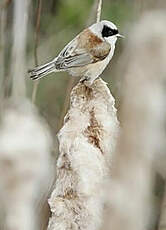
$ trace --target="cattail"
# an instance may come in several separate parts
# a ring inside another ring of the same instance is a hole
[[[105,193],[105,183],[107,179],[110,162],[115,147],[118,130],[118,123],[116,115],[116,110],[114,106],[115,101],[105,83],[100,78],[93,83],[91,88],[86,87],[85,85],[80,83],[72,90],[70,108],[65,118],[64,124],[58,135],[60,147],[59,146],[60,155],[57,164],[57,178],[54,190],[49,200],[49,204],[51,209],[52,215],[50,219],[48,229],[51,230],[66,230],[70,229],[91,230],[99,229],[102,221],[104,197]]]
[[[163,82],[165,81],[165,74],[166,70],[165,61],[166,57],[165,53],[166,47],[165,43],[166,35],[165,22],[166,18],[163,12],[153,12],[145,14],[137,24],[135,24],[129,35],[128,41],[120,62],[123,63],[123,96],[121,114],[122,128],[115,154],[114,164],[112,168],[111,186],[110,191],[111,207],[110,222],[109,229],[124,230],[135,230],[154,229],[156,217],[154,216],[152,195],[153,189],[153,184],[155,172],[155,166],[161,152],[163,145],[164,122],[165,118],[164,99],[165,99]],[[162,162],[165,166],[166,161]]]
[[[35,201],[41,197],[46,188],[46,182],[49,177],[49,157],[51,145],[51,138],[47,127],[42,120],[40,120],[36,111],[28,101],[24,101],[24,105],[18,105],[13,102],[13,106],[7,107],[4,112],[4,117],[1,122],[0,137],[0,169],[1,179],[0,183],[1,205],[1,213],[2,209],[6,216],[4,220],[6,230],[29,230],[38,229],[38,224],[37,222],[38,214],[35,210]]]

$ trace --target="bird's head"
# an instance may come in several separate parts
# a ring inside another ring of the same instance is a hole
[[[94,24],[90,27],[91,31],[95,34],[100,38],[103,40],[105,40],[109,43],[111,44],[115,44],[117,40],[117,38],[121,37],[125,37],[121,35],[120,35],[118,30],[115,24],[111,22],[106,20],[103,20],[99,22]]]

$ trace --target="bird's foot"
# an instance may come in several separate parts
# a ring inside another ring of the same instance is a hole
[[[90,77],[86,76],[85,76],[80,79],[80,83],[81,83],[90,88],[93,82],[92,82]]]

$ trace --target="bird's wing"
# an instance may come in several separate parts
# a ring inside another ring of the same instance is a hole
[[[105,41],[102,40],[95,35],[92,34],[88,28],[81,33],[64,48],[56,60],[55,65],[57,69],[65,69],[84,66],[88,64],[94,63],[102,60],[106,58],[109,53],[111,49],[111,47],[109,43]]]

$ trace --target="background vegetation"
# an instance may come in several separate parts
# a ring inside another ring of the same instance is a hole
[[[38,46],[37,50],[38,64],[42,64],[50,60],[56,56],[66,44],[82,30],[89,25],[95,22],[96,18],[96,2],[93,0],[36,0],[30,2],[30,11],[28,19],[28,27],[26,53],[26,71],[35,66],[35,55],[36,23],[38,15],[37,11],[40,2],[41,6],[40,22],[38,28]],[[115,54],[111,62],[102,75],[102,77],[106,82],[116,100],[116,106],[118,109],[118,117],[121,122],[121,102],[124,90],[123,86],[124,82],[123,78],[123,74],[119,74],[123,65],[122,60],[125,66],[125,59],[127,56],[127,51],[125,52],[126,57],[120,58],[125,48],[126,44],[130,47],[131,37],[128,41],[128,35],[135,22],[141,18],[144,12],[153,9],[158,9],[165,8],[166,4],[164,0],[103,0],[102,14],[101,18],[109,20],[115,23],[126,39],[122,40],[118,40],[116,47]],[[53,159],[56,159],[58,152],[58,147],[56,135],[62,125],[64,116],[69,106],[70,91],[79,79],[74,78],[65,73],[53,73],[39,82],[35,103],[40,113],[46,120],[53,135]],[[13,14],[14,0],[1,0],[0,4],[1,16],[1,26],[0,39],[1,43],[0,50],[0,90],[1,104],[12,95],[12,79],[11,66],[12,60],[11,56],[13,43],[12,31],[14,18]],[[26,94],[31,100],[34,84],[29,78],[28,73],[26,73]],[[46,228],[49,213],[47,204],[41,212],[43,220],[42,229]],[[161,178],[157,180],[156,192],[157,196],[161,198],[163,190],[163,182]],[[135,36],[132,41],[132,49],[134,53],[137,49],[134,45]],[[4,20],[2,24],[2,8],[5,13]],[[1,119],[5,115],[1,110],[0,105]],[[23,87],[19,83],[18,87]],[[35,140],[35,132],[33,132],[34,138]],[[47,196],[44,200],[47,202]]]
[[[64,46],[84,28],[88,25],[92,24],[95,20],[94,12],[95,4],[93,0],[86,0],[82,1],[76,0],[50,0],[48,1],[42,0],[39,36],[38,47],[39,45],[38,54],[38,64],[44,63],[50,60],[58,54]],[[52,74],[48,77],[41,80],[38,89],[36,102],[43,116],[46,117],[53,132],[56,134],[62,123],[63,117],[66,111],[69,96],[68,95],[72,85],[78,80],[71,77],[66,73],[60,73],[56,74]],[[127,31],[130,30],[130,24],[133,24],[146,8],[152,8],[161,7],[163,1],[157,1],[150,0],[146,1],[140,0],[106,0],[103,2],[102,15],[102,19],[112,20],[118,27],[122,34],[127,35]],[[117,44],[116,51],[113,59],[110,64],[102,75],[103,79],[107,82],[112,92],[116,99],[117,105],[119,105],[120,95],[120,89],[121,79],[117,78],[116,73],[119,64],[118,62],[119,56],[123,49],[123,42],[126,41],[119,40]],[[11,29],[13,20],[13,15],[12,11],[13,5],[13,0],[6,1],[7,20],[5,30],[6,30],[5,41],[5,64],[7,68],[5,68],[5,93],[10,96],[11,83],[9,71],[10,61],[10,55],[12,43]],[[27,69],[32,68],[35,63],[34,57],[35,37],[35,33],[37,14],[38,1],[31,1],[30,10],[30,16],[28,20],[28,33],[27,56]],[[32,94],[33,82],[29,79],[27,73],[27,93],[30,98]]]

